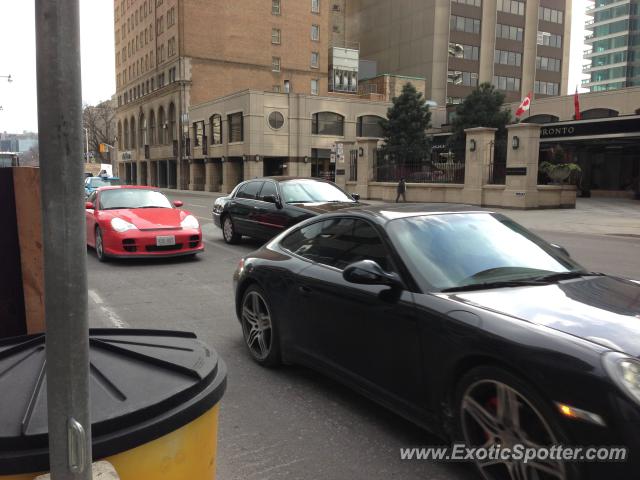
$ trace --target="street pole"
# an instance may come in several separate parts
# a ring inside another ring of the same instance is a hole
[[[80,60],[79,15],[79,0],[35,0],[39,144],[41,155],[42,224],[44,260],[46,336],[47,396],[50,468],[52,480],[91,480],[91,428],[89,406],[89,357],[85,215],[83,190],[82,135],[81,71]]]

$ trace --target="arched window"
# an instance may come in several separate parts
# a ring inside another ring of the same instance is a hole
[[[312,115],[312,134],[317,135],[344,136],[344,118],[342,115],[332,112],[319,112]]]
[[[620,113],[618,111],[606,108],[595,108],[589,109],[581,112],[581,119],[593,119],[613,117],[617,117]]]
[[[123,151],[123,136],[122,138],[123,133],[122,126],[122,122],[118,120],[117,133],[118,149]]]
[[[211,145],[218,145],[222,144],[223,139],[222,134],[222,116],[218,114],[214,114],[209,118]]]
[[[549,114],[538,114],[524,119],[522,122],[525,123],[529,123],[544,124],[557,122],[559,121],[559,117]]]
[[[384,118],[378,116],[372,115],[365,115],[357,118],[357,137],[383,138],[384,136],[382,125]]]
[[[129,124],[128,119],[125,119],[124,124],[124,149],[126,150],[130,149],[129,136]]]
[[[135,118],[132,116],[130,120],[130,134],[131,148],[134,149],[136,148],[136,133]]]
[[[158,115],[158,144],[165,144],[167,126],[166,123],[165,112],[163,107],[160,107]]]
[[[170,103],[169,108],[169,124],[168,133],[169,137],[168,139],[171,144],[177,138],[176,133],[176,112],[174,103]]]
[[[148,145],[147,138],[147,125],[146,118],[144,114],[145,113],[141,113],[139,117],[139,144],[143,149],[145,145]]]
[[[151,145],[155,145],[156,143],[156,123],[155,114],[153,110],[151,110],[149,116],[149,144]]]

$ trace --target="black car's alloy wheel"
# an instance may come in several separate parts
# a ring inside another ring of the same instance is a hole
[[[516,445],[522,445],[526,448],[550,447],[561,442],[550,421],[550,416],[542,413],[545,409],[535,393],[509,373],[498,369],[482,367],[469,373],[462,381],[458,391],[458,410],[459,433],[468,447],[482,447],[489,448],[493,445],[511,449]],[[475,462],[483,477],[488,480],[566,480],[571,477],[562,461],[534,459],[525,463],[521,460],[486,458],[488,459]]]
[[[95,235],[95,249],[97,258],[101,262],[105,262],[107,259],[104,253],[104,247],[102,234],[100,228],[96,226]]]
[[[257,363],[266,366],[274,366],[280,364],[279,343],[273,315],[262,289],[255,285],[248,288],[244,294],[242,302],[241,319],[243,334],[246,344],[252,356]]]
[[[225,216],[223,220],[222,228],[223,232],[223,237],[226,243],[231,244],[235,244],[239,243],[241,239],[241,235],[237,234],[235,231],[235,227],[232,220],[230,216]]]

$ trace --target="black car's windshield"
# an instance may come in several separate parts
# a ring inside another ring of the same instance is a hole
[[[531,284],[557,274],[586,273],[582,267],[550,245],[521,226],[501,215],[485,213],[452,213],[397,219],[390,222],[388,231],[393,243],[410,269],[426,290],[447,290],[486,285],[497,286],[502,282],[506,285]]]
[[[89,184],[90,188],[97,188],[107,186],[111,186],[120,185],[120,181],[119,179],[101,178],[93,178],[89,180]]]
[[[346,202],[355,203],[355,201],[341,190],[332,184],[325,182],[310,180],[299,180],[295,181],[289,181],[281,183],[283,199],[285,203],[305,203],[328,202]]]
[[[157,191],[141,189],[116,189],[110,190],[100,191],[100,210],[146,208],[173,208],[171,203],[165,195]]]

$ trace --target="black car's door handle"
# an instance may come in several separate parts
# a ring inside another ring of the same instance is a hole
[[[298,291],[303,295],[308,295],[312,293],[312,289],[307,286],[303,285],[301,286],[299,286]]]

